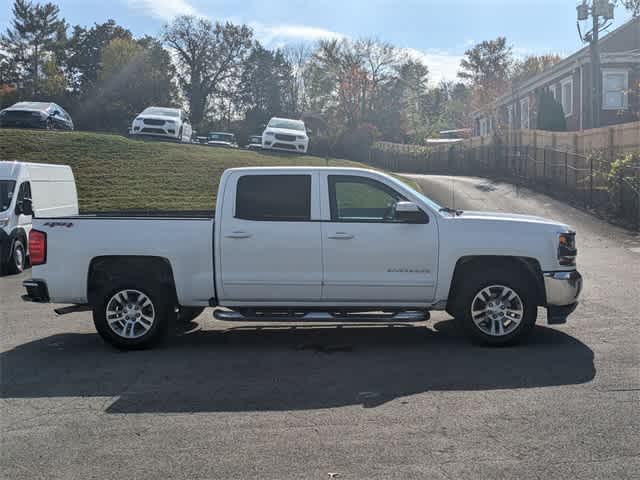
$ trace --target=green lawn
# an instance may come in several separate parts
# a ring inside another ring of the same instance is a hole
[[[154,141],[133,140],[122,136],[82,132],[55,132],[26,130],[0,129],[0,160],[14,160],[46,163],[69,164],[73,169],[77,184],[80,207],[82,211],[101,211],[130,209],[169,210],[214,210],[219,179],[224,170],[232,167],[251,166],[322,166],[328,164],[324,158],[237,150]],[[355,162],[329,159],[328,166],[365,166]]]

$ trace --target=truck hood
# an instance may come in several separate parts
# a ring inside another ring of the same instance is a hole
[[[544,225],[555,228],[559,230],[571,230],[569,226],[563,223],[537,216],[511,213],[497,212],[467,211],[463,211],[463,213],[455,218],[462,221],[469,220],[481,220],[501,222],[534,223]]]

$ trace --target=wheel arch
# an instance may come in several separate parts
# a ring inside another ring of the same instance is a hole
[[[546,305],[546,294],[544,286],[544,281],[540,264],[537,259],[531,257],[482,255],[480,256],[464,256],[458,259],[455,266],[447,302],[446,311],[451,315],[455,317],[459,316],[461,312],[457,310],[460,306],[456,302],[458,294],[463,283],[467,273],[478,269],[501,268],[519,271],[528,278],[535,290],[535,296],[537,305]]]
[[[170,301],[177,303],[177,296],[173,271],[170,261],[166,257],[152,256],[131,256],[112,255],[95,257],[90,261],[87,279],[87,299],[89,304],[95,303],[103,286],[124,280],[139,281],[154,281],[165,287],[171,297]]]

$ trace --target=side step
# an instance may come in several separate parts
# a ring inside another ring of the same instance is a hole
[[[403,311],[395,313],[378,313],[372,312],[356,313],[334,314],[327,312],[291,312],[293,313],[281,312],[273,313],[256,311],[252,315],[248,316],[236,311],[230,310],[215,309],[213,313],[214,318],[221,321],[242,322],[318,322],[341,323],[362,322],[367,323],[380,322],[385,323],[400,322],[415,323],[429,320],[430,316],[428,311]]]

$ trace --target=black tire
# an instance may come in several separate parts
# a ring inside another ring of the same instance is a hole
[[[17,238],[13,243],[8,263],[8,269],[9,273],[14,274],[18,274],[23,272],[27,262],[26,257],[26,250],[24,245],[22,241]]]
[[[176,321],[183,323],[188,323],[192,321],[200,315],[204,311],[204,307],[181,307],[176,315]]]
[[[167,301],[168,295],[165,288],[159,285],[134,282],[120,283],[105,290],[97,296],[93,309],[93,318],[96,329],[101,337],[108,343],[121,350],[138,350],[150,348],[156,345],[167,336],[170,313],[170,309]],[[119,292],[128,290],[140,292],[150,300],[154,314],[154,320],[149,329],[143,334],[135,338],[126,338],[120,335],[110,327],[107,318],[107,309],[114,296]]]
[[[535,285],[531,284],[527,277],[517,270],[510,270],[506,268],[496,268],[472,273],[464,279],[464,283],[459,289],[456,301],[458,316],[457,320],[460,321],[465,332],[474,343],[492,346],[503,346],[516,344],[526,339],[533,329],[537,316],[537,305],[535,293]],[[520,298],[523,313],[520,322],[512,331],[496,337],[485,332],[473,321],[472,310],[476,296],[484,289],[495,285],[504,286],[513,290]]]

